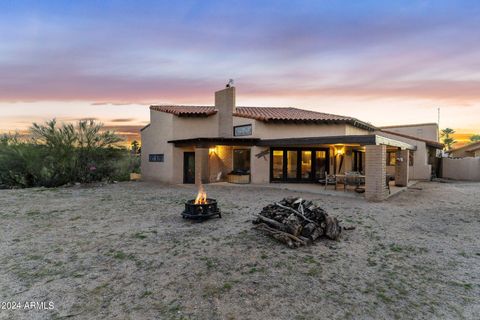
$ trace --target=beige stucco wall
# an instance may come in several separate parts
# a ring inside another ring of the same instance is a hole
[[[446,158],[442,158],[442,177],[450,179],[461,180],[480,181],[480,158],[467,157],[467,158],[456,159]]]
[[[414,165],[409,167],[409,180],[429,180],[431,177],[431,165],[428,164],[428,152],[427,147],[425,142],[407,138],[379,131],[376,134],[389,138],[408,143],[418,148],[413,152],[413,157]],[[395,166],[387,166],[387,174],[395,174]]]
[[[248,124],[252,124],[252,135],[247,137],[266,139],[294,138],[307,137],[335,136],[346,135],[361,135],[372,134],[370,131],[355,127],[348,124],[313,124],[291,123],[274,123],[264,122],[252,119],[239,117],[234,117],[233,125],[235,126]]]
[[[204,137],[218,137],[218,127],[219,123],[218,114],[207,117],[181,117],[173,116],[173,124],[171,124],[173,131],[172,140],[193,138]],[[168,124],[162,121],[162,125],[168,126]],[[162,112],[155,112],[158,113],[164,113]]]
[[[257,184],[268,183],[270,178],[270,153],[260,157],[255,156],[264,151],[269,151],[269,148],[263,147],[253,146],[251,149],[251,183]]]
[[[170,114],[151,110],[150,112],[151,120],[151,125],[141,132],[142,147],[141,160],[141,165],[142,179],[147,180],[155,180],[165,182],[171,182],[174,178],[174,166],[173,164],[174,148],[172,144],[166,143],[173,138],[173,130],[174,116]],[[149,154],[164,154],[164,162],[149,162]]]
[[[168,113],[151,110],[150,113],[151,121],[150,126],[145,129],[141,132],[142,146],[142,159],[141,163],[142,179],[147,180],[152,180],[175,183],[183,183],[183,153],[187,151],[194,151],[194,148],[178,148],[167,142],[170,140],[185,139],[199,137],[218,137],[218,115],[214,115],[206,118],[178,117]],[[164,154],[164,162],[149,162],[149,154]]]
[[[439,132],[437,123],[429,123],[427,124],[410,125],[400,126],[393,126],[381,127],[386,130],[411,136],[428,140],[434,141],[438,141],[439,135],[438,137]]]

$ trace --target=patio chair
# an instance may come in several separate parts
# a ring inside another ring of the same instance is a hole
[[[390,181],[394,181],[396,176],[387,174],[386,177],[386,186],[389,192],[389,194],[391,194],[390,183]]]
[[[358,172],[353,171],[351,172],[346,172],[345,174],[344,187],[344,191],[348,190],[347,189],[347,186],[354,186],[357,188],[359,187],[361,183],[360,178],[360,173]]]
[[[326,190],[328,185],[334,185],[336,191],[337,189],[337,179],[335,175],[332,175],[326,174],[324,179],[320,179],[319,182],[320,183],[325,185],[325,190]]]

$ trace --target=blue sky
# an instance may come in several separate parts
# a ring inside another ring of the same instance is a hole
[[[480,131],[480,117],[471,117],[480,112],[480,2],[474,1],[56,1],[19,1],[3,0],[0,6],[0,130],[22,129],[29,122],[56,116],[66,120],[85,117],[96,117],[110,125],[138,126],[148,122],[147,104],[155,103],[213,104],[213,91],[221,89],[230,77],[235,79],[239,104],[248,105],[305,107],[313,110],[351,115],[378,125],[436,121],[436,107],[442,108],[442,125],[473,132]],[[123,123],[112,121],[119,119],[130,120]]]

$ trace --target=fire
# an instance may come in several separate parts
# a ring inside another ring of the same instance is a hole
[[[200,185],[198,193],[194,203],[197,204],[206,204],[207,202],[207,195],[205,191],[204,190],[203,185]]]

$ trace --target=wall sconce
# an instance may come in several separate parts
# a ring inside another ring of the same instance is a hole
[[[344,149],[343,147],[336,147],[335,153],[337,157],[338,156],[343,155],[345,150]]]
[[[211,155],[215,154],[217,150],[216,149],[218,148],[214,147],[210,147],[209,150],[209,155]]]

